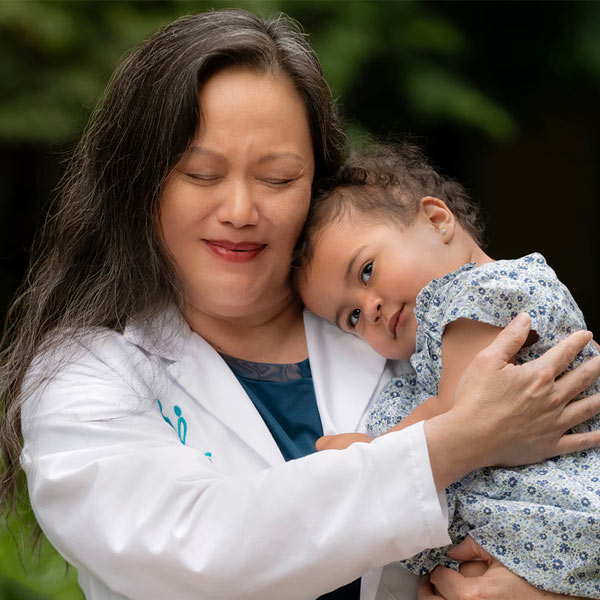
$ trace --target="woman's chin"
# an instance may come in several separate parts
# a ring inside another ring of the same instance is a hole
[[[199,299],[192,299],[186,303],[185,313],[191,314],[201,314],[207,318],[226,320],[245,320],[250,324],[253,315],[259,316],[266,313],[273,314],[277,309],[277,305],[286,306],[294,297],[289,288],[282,288],[279,294],[272,292],[266,293],[262,290],[244,288],[238,289],[230,289],[226,291],[221,290],[217,293],[206,295]]]

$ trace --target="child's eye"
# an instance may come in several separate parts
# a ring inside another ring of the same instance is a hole
[[[357,325],[360,317],[361,310],[357,308],[353,310],[350,314],[348,318],[348,325],[350,329],[354,329]]]
[[[370,279],[372,274],[373,266],[373,264],[374,263],[370,262],[364,266],[360,273],[360,279],[361,279],[363,283],[367,283]]]

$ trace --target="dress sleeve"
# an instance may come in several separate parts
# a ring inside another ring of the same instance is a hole
[[[41,386],[31,387],[22,410],[24,445],[22,460],[36,517],[50,540],[69,562],[91,573],[111,589],[131,599],[160,600],[170,597],[180,600],[213,599],[303,599],[316,597],[360,576],[369,569],[409,556],[425,548],[448,543],[447,526],[434,486],[422,423],[367,444],[356,444],[344,451],[327,451],[272,467],[253,470],[240,466],[238,472],[221,473],[195,449],[181,444],[154,404],[148,401],[147,381],[153,377],[149,358],[109,338],[93,347],[83,348]]]
[[[463,270],[430,293],[430,297],[426,299],[430,306],[439,306],[439,310],[429,311],[425,318],[437,320],[432,330],[441,332],[450,323],[461,318],[479,321],[504,328],[519,312],[528,312],[532,321],[532,328],[539,336],[540,342],[535,344],[534,353],[542,352],[577,329],[586,328],[583,316],[567,288],[558,279],[541,254],[532,254],[520,259],[493,262],[476,269]]]

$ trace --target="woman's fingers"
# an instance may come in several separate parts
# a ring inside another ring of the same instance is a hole
[[[425,429],[436,486],[446,485],[464,475],[466,469],[472,470],[481,466],[504,466],[528,464],[561,454],[600,445],[600,433],[564,434],[572,427],[600,413],[600,399],[594,397],[570,402],[600,376],[600,358],[594,358],[565,373],[567,368],[590,340],[592,335],[584,330],[574,333],[540,357],[524,364],[516,365],[509,360],[516,354],[529,332],[530,321],[528,315],[520,315],[496,336],[492,343],[477,354],[464,371],[456,387],[453,407],[446,413],[425,421]],[[454,431],[461,426],[461,444],[458,448]]]
[[[563,435],[556,446],[556,455],[559,455],[600,447],[600,431],[593,431],[591,432]]]
[[[499,362],[504,363],[508,363],[521,348],[527,339],[531,325],[531,319],[527,313],[520,313],[500,332],[492,344],[485,349],[478,355],[483,362],[491,361],[495,363]]]
[[[600,395],[599,393],[568,403],[564,408],[560,420],[560,426],[564,432],[600,413]]]
[[[568,402],[580,393],[587,389],[594,381],[600,377],[600,356],[595,357],[587,360],[580,365],[575,369],[568,371],[555,382],[556,395],[564,402]],[[548,351],[542,358],[542,359],[549,353],[556,349],[556,347]]]
[[[585,346],[592,338],[592,332],[581,330],[573,333],[545,352],[540,358],[535,361],[538,367],[544,369],[548,368],[555,378],[565,371],[567,367],[571,364],[575,357]]]

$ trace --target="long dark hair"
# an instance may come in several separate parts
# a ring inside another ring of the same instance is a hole
[[[236,65],[284,75],[293,81],[306,105],[315,155],[315,181],[332,173],[340,164],[346,143],[330,93],[316,56],[298,25],[283,15],[267,21],[243,10],[221,10],[184,17],[160,30],[125,59],[111,79],[104,98],[74,152],[60,185],[49,217],[35,245],[35,254],[21,291],[9,312],[3,337],[0,367],[0,400],[3,408],[0,432],[3,472],[0,488],[0,505],[11,506],[14,502],[21,447],[20,407],[22,386],[27,368],[42,345],[58,346],[64,338],[95,326],[121,330],[129,319],[151,317],[168,302],[181,301],[173,271],[161,247],[155,225],[163,183],[194,138],[199,119],[198,92],[203,82],[217,71]]]

